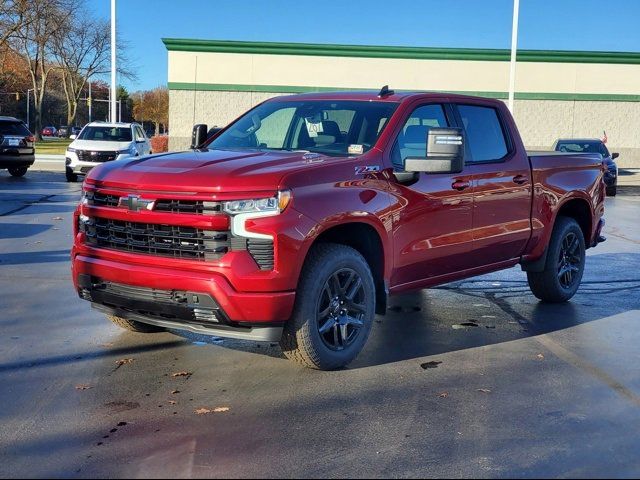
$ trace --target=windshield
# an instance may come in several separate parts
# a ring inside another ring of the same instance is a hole
[[[562,152],[587,153],[599,153],[604,156],[608,156],[608,152],[605,146],[600,142],[592,142],[570,141],[563,141],[557,143],[555,150]]]
[[[273,101],[260,105],[246,114],[206,146],[214,149],[291,150],[302,150],[338,156],[364,153],[374,145],[398,104],[389,102],[349,101]]]
[[[82,140],[106,141],[117,142],[132,142],[132,137],[131,128],[127,127],[92,126],[86,126],[78,138]]]

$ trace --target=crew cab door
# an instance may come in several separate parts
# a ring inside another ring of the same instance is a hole
[[[521,255],[530,237],[531,227],[530,219],[532,194],[531,185],[531,171],[528,157],[521,144],[517,146],[507,123],[506,113],[497,108],[485,104],[466,102],[453,105],[459,125],[465,130],[466,147],[465,162],[473,182],[473,266],[480,267],[514,259]]]
[[[391,281],[391,289],[411,288],[431,278],[464,270],[469,267],[472,242],[472,194],[471,175],[467,170],[454,174],[431,174],[422,172],[411,174],[404,172],[404,160],[408,157],[426,156],[426,134],[431,127],[449,127],[454,125],[453,112],[448,105],[437,103],[416,104],[395,133],[395,139],[385,161],[391,165],[394,173],[390,172],[391,191],[398,201],[393,208],[398,210],[393,216],[394,272]]]

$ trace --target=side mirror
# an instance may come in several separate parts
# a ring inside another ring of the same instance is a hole
[[[191,145],[190,149],[196,149],[201,147],[207,139],[207,134],[208,128],[206,124],[195,124],[192,131]]]
[[[68,137],[72,140],[75,140],[77,137],[77,135],[73,134]]]
[[[611,156],[612,160],[613,160],[619,157],[619,153],[615,152],[616,153],[612,153]]]
[[[436,174],[443,173],[458,173],[462,171],[464,167],[464,136],[462,128],[430,128],[427,133],[425,157],[409,157],[405,159],[405,171],[410,172],[423,172]]]

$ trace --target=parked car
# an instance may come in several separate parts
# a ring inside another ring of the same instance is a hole
[[[57,131],[55,127],[51,126],[47,126],[42,129],[42,133],[41,133],[43,137],[52,137],[56,135]]]
[[[553,150],[561,152],[582,153],[598,153],[602,155],[603,161],[606,165],[606,169],[604,179],[606,186],[606,192],[607,196],[617,196],[618,167],[614,160],[619,157],[619,153],[610,153],[603,141],[599,139],[559,139],[554,143]]]
[[[65,138],[69,136],[70,135],[68,126],[60,126],[60,127],[57,131],[57,136],[60,138]]]
[[[0,116],[0,169],[7,169],[12,176],[17,177],[21,177],[25,175],[28,169],[35,162],[35,138],[23,122],[13,117]]]
[[[65,169],[67,182],[76,182],[79,175],[84,175],[97,165],[106,162],[150,154],[150,143],[139,124],[135,123],[112,123],[94,122],[85,126],[77,137],[73,135],[70,137],[73,141],[66,150]]]
[[[380,92],[336,92],[277,97],[256,106],[206,143],[206,125],[194,128],[196,150],[104,164],[91,171],[84,181],[82,201],[75,212],[72,276],[77,293],[121,327],[138,332],[180,330],[239,339],[279,342],[287,357],[313,369],[335,369],[350,363],[364,347],[377,314],[385,314],[388,296],[454,281],[520,264],[527,274],[532,293],[545,302],[566,302],[577,292],[585,266],[585,251],[602,241],[605,188],[600,154],[528,154],[506,104],[497,100],[449,94],[393,92],[384,87]]]
[[[73,126],[73,128],[72,126],[69,133],[71,135],[69,136],[74,135],[79,135],[82,129],[81,127]]]

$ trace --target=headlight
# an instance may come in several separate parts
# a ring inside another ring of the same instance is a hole
[[[84,205],[88,205],[93,204],[94,193],[93,191],[89,191],[83,190],[81,197],[81,201],[80,203]]]
[[[137,151],[134,145],[130,145],[127,149],[123,149],[118,151],[117,153],[120,154],[130,155],[134,155],[138,152]]]
[[[234,236],[249,238],[262,239],[274,241],[272,235],[246,230],[246,221],[251,220],[278,215],[286,209],[291,200],[291,190],[279,191],[276,196],[268,198],[227,201],[223,203],[223,210],[232,216],[231,223],[231,231]]]
[[[275,197],[258,199],[236,200],[223,202],[223,210],[227,213],[233,215],[251,213],[269,213],[278,214],[285,210],[291,199],[291,193],[289,190],[279,191]]]
[[[68,153],[75,153],[76,151],[76,149],[74,148],[68,147],[67,150]]]

